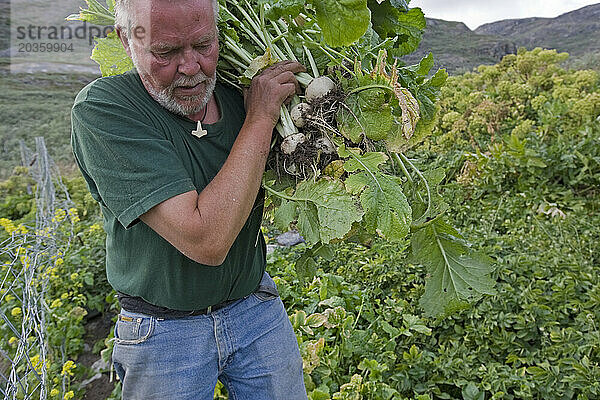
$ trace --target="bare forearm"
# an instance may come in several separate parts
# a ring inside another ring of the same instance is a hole
[[[197,212],[203,226],[212,227],[209,233],[212,243],[224,246],[224,252],[229,249],[245,223],[253,207],[260,185],[270,147],[270,140],[273,127],[270,121],[246,121],[239,134],[224,165],[208,186],[198,195],[197,206]]]

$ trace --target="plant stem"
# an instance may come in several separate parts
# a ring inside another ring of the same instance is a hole
[[[268,192],[280,198],[292,201],[312,201],[311,199],[305,198],[299,198],[291,196],[289,196],[276,190],[269,186],[263,181],[263,188]]]
[[[391,92],[394,93],[393,88],[389,86],[385,85],[377,84],[372,84],[370,85],[362,86],[354,89],[348,92],[347,95],[348,96],[355,94],[361,91],[373,89],[383,89]]]

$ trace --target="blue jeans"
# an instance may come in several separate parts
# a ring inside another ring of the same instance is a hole
[[[189,400],[212,400],[217,379],[221,381],[228,390],[230,400],[281,400],[307,399],[303,379],[302,362],[296,337],[282,303],[279,297],[265,292],[257,292],[209,314],[176,319],[160,319],[146,315],[122,310],[115,329],[115,342],[112,356],[115,369],[122,383],[123,399],[128,400]],[[260,285],[276,286],[266,272]]]

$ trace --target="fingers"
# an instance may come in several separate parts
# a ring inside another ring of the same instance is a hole
[[[262,71],[259,75],[255,76],[250,87],[247,98],[247,112],[253,116],[264,116],[270,118],[275,125],[279,117],[279,112],[281,104],[290,101],[295,93],[300,93],[300,86],[294,74],[300,72],[305,71],[305,67],[301,64],[295,61],[282,61],[271,66]]]
[[[285,72],[297,73],[306,71],[306,69],[303,65],[296,61],[286,60],[287,61],[282,61],[275,64],[265,69],[262,74],[273,75],[275,76]]]

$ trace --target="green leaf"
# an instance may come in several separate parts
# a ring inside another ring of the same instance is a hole
[[[388,240],[401,240],[408,234],[410,225],[412,220],[412,211],[404,194],[400,185],[395,180],[390,177],[380,174],[371,175],[363,172],[368,181],[367,187],[360,196],[361,204],[365,211],[364,220],[367,230],[380,236]]]
[[[258,2],[261,4],[269,4],[269,7],[265,13],[265,18],[272,20],[276,20],[283,17],[287,17],[294,18],[300,14],[304,10],[305,4],[305,0],[263,0]]]
[[[370,180],[367,174],[361,173],[359,174],[355,174],[351,175],[346,179],[344,183],[347,191],[353,195],[357,195],[369,184]]]
[[[114,1],[110,0],[107,1],[107,7],[105,7],[96,0],[86,0],[88,7],[88,9],[81,8],[79,14],[72,14],[67,17],[66,20],[79,20],[88,22],[92,24],[107,26],[108,25],[114,25],[115,22],[114,17]]]
[[[429,84],[429,86],[437,88],[441,88],[446,82],[448,77],[448,74],[445,69],[439,69],[430,79],[424,83]]]
[[[397,55],[401,55],[410,54],[418,49],[423,33],[426,27],[426,21],[423,13],[420,8],[413,8],[408,11],[401,13],[398,19],[398,24],[395,31],[400,37],[399,39],[401,42],[399,46],[400,54],[394,54]]]
[[[356,195],[362,191],[360,198],[361,204],[365,214],[363,218],[364,226],[370,233],[378,235],[389,240],[400,240],[408,234],[411,221],[412,210],[400,185],[396,179],[379,172],[378,167],[388,158],[382,153],[368,153],[361,155],[353,151],[348,151],[344,146],[340,146],[339,151],[340,155],[346,154],[352,157],[343,165],[347,172],[364,171],[349,176],[344,182],[349,192]]]
[[[392,338],[397,336],[398,335],[400,331],[399,329],[394,327],[384,320],[382,320],[381,322],[380,320],[380,325],[383,331],[384,331],[389,334]]]
[[[317,268],[317,264],[314,258],[310,252],[306,252],[296,261],[295,266],[296,273],[300,281],[304,283],[305,282],[312,279],[315,276]]]
[[[282,231],[287,231],[291,222],[295,220],[296,214],[296,210],[297,206],[295,202],[286,200],[284,199],[276,210],[274,214],[274,223],[277,228]]]
[[[372,22],[373,28],[381,38],[393,37],[398,36],[397,49],[394,55],[399,56],[411,53],[418,48],[424,30],[426,26],[426,21],[422,11],[418,8],[408,9],[406,2],[387,1],[381,2],[374,0],[369,0],[368,6],[372,14]]]
[[[422,319],[414,315],[408,314],[404,314],[403,317],[405,327],[411,330],[428,335],[431,335],[432,330],[426,326]]]
[[[320,239],[320,228],[318,210],[314,203],[309,201],[298,202],[297,207],[299,211],[298,222],[298,227],[299,231],[306,241],[308,243],[317,243]]]
[[[319,313],[314,313],[307,317],[304,324],[312,328],[316,328],[321,326],[325,323],[327,322],[327,316],[323,314]]]
[[[403,11],[408,11],[409,7],[409,4],[410,0],[409,1],[403,0],[390,0],[390,2],[392,5],[394,7]]]
[[[334,248],[330,245],[329,245],[318,243],[311,249],[314,256],[316,256],[321,257],[328,261],[334,260],[335,256],[335,252]]]
[[[322,179],[316,182],[304,181],[299,184],[294,195],[298,200],[298,208],[300,212],[298,220],[299,231],[308,243],[329,243],[332,239],[341,238],[351,229],[353,222],[361,220],[362,213],[356,206],[352,198],[346,191],[342,182]]]
[[[329,45],[334,47],[347,46],[359,39],[366,31],[370,23],[370,12],[367,7],[367,0],[311,0],[316,12],[317,22],[322,31],[325,42]]]
[[[371,12],[371,20],[373,28],[381,38],[392,37],[396,35],[396,26],[401,10],[397,9],[394,4],[388,1],[368,0],[368,7]]]
[[[375,141],[385,139],[392,128],[395,124],[395,120],[392,114],[392,108],[387,102],[386,93],[381,89],[370,89],[359,92],[349,97],[346,101],[347,108],[341,108],[337,115],[337,119],[340,131],[343,135],[355,143],[358,143],[365,134],[370,139]]]
[[[384,163],[388,160],[388,156],[381,152],[368,152],[361,156],[356,158],[351,158],[346,161],[343,166],[347,172],[354,172],[358,170],[378,170],[380,165]]]
[[[426,281],[425,292],[420,301],[422,307],[428,315],[435,316],[442,315],[450,304],[463,301],[475,302],[485,294],[491,295],[496,293],[493,287],[495,283],[490,277],[492,270],[492,262],[488,257],[472,252],[458,232],[444,221],[438,219],[416,232],[412,238],[412,250],[414,258],[426,267],[429,275]]]
[[[463,400],[484,400],[485,398],[485,392],[480,392],[476,385],[472,382],[469,382],[464,388],[463,386],[462,392]]]
[[[99,64],[101,72],[103,76],[117,75],[128,71],[134,68],[134,65],[122,46],[121,42],[115,32],[113,31],[103,38],[97,40],[97,44],[93,50],[91,58],[97,63]]]
[[[432,54],[431,51],[428,55],[422,58],[419,63],[416,72],[420,75],[428,75],[430,70],[433,68],[434,63],[434,59]]]
[[[310,394],[309,396],[310,400],[327,400],[331,399],[331,397],[328,393],[323,391],[319,389],[314,389]]]

